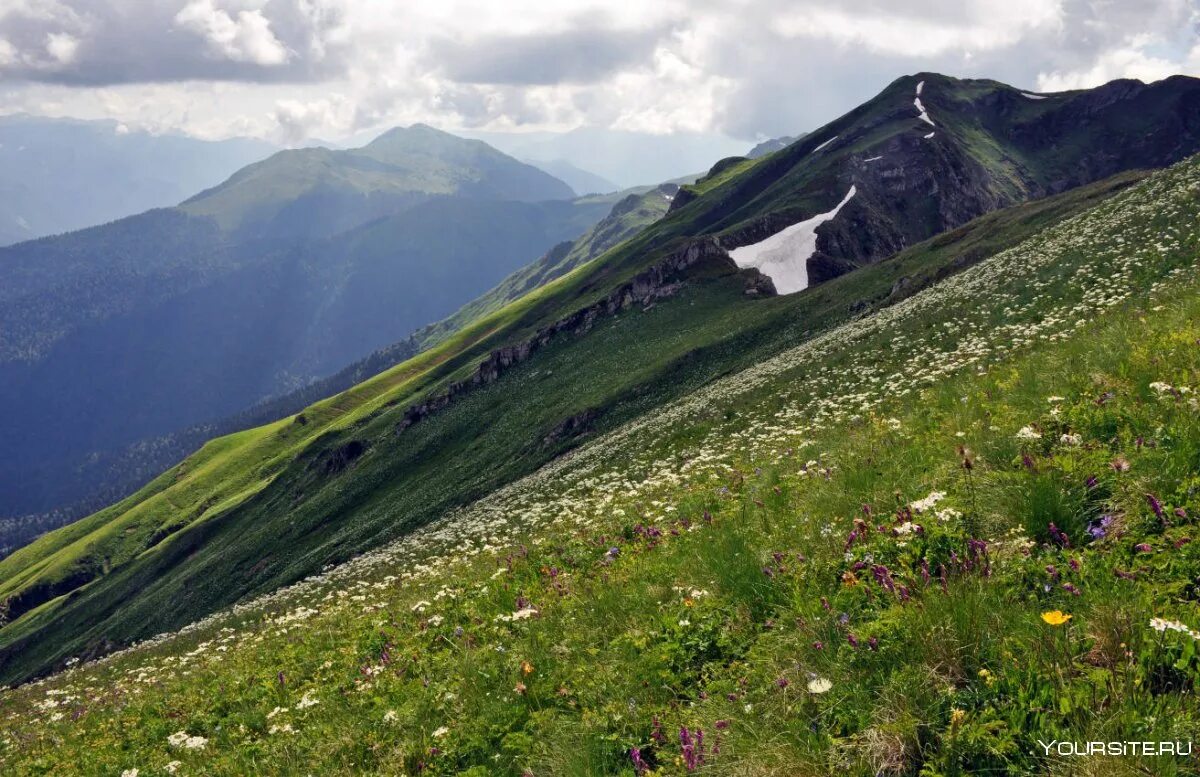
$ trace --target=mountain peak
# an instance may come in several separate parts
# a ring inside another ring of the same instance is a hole
[[[398,126],[386,131],[364,146],[356,150],[377,156],[381,153],[389,154],[396,153],[404,154],[423,153],[443,154],[450,150],[470,151],[480,155],[490,152],[498,156],[503,154],[481,141],[466,139],[423,123],[415,123],[407,127]]]

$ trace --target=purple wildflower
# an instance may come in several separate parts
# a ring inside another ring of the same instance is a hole
[[[1113,521],[1113,516],[1107,514],[1101,516],[1098,521],[1090,525],[1087,532],[1095,539],[1101,539],[1107,536],[1110,527]]]
[[[1170,522],[1166,519],[1162,504],[1154,494],[1146,492],[1145,497],[1151,509],[1162,525],[1165,526]]]
[[[655,715],[652,719],[652,726],[651,739],[658,744],[666,744],[667,738],[664,734],[661,721]]]
[[[649,766],[642,757],[640,748],[633,747],[629,753],[632,764],[636,774],[640,775],[645,773],[649,770]]]
[[[681,727],[679,735],[682,754],[685,766],[689,772],[697,770],[704,763],[703,731],[698,729],[693,732],[685,727]]]

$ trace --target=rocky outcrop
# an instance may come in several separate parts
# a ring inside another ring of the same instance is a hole
[[[568,439],[577,437],[590,432],[599,413],[595,408],[590,408],[582,412],[564,419],[542,438],[543,445],[550,446]]]
[[[694,200],[698,197],[694,190],[689,187],[681,187],[672,200],[671,204],[668,209],[669,214],[683,207]]]
[[[494,382],[510,369],[525,361],[560,335],[578,336],[587,333],[598,321],[637,306],[647,309],[657,301],[674,295],[683,287],[688,270],[704,262],[717,262],[732,272],[741,273],[715,236],[693,241],[669,254],[661,261],[644,270],[600,300],[554,322],[523,342],[494,350],[480,363],[471,378],[451,384],[445,392],[408,408],[395,430],[400,432],[452,403],[458,397],[478,387]],[[775,293],[769,279],[755,272],[743,274],[747,283],[747,294],[762,296]]]
[[[323,451],[316,459],[311,466],[329,476],[336,474],[344,470],[365,453],[368,447],[367,442],[355,439],[347,442],[335,448]]]

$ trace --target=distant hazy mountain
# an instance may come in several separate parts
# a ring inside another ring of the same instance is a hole
[[[581,168],[564,159],[548,160],[529,159],[527,163],[536,166],[568,184],[574,190],[577,195],[598,194],[605,194],[619,190],[621,187],[609,180]]]
[[[791,136],[783,136],[767,140],[757,144],[753,147],[745,154],[746,158],[755,159],[765,155],[782,149],[800,139],[804,137],[806,133],[800,133],[799,135]]]
[[[225,182],[186,201],[180,209],[192,215],[213,217],[219,227],[240,237],[327,236],[411,206],[435,196],[457,196],[475,199],[498,199],[529,202],[572,199],[575,194],[568,185],[541,170],[509,157],[479,140],[465,140],[421,124],[391,130],[359,149],[334,150],[318,147],[283,151],[237,172]]]
[[[581,128],[565,133],[517,133],[473,132],[464,134],[479,138],[517,158],[543,160],[563,160],[626,188],[642,185],[652,185],[709,168],[714,160],[746,152],[744,142],[719,135],[683,132],[665,135],[594,128]]]
[[[392,131],[364,148],[345,151],[314,149],[281,152],[234,174],[230,179],[174,208],[153,210],[98,227],[0,249],[0,407],[0,516],[39,512],[86,497],[93,476],[79,469],[93,452],[108,451],[237,412],[265,398],[298,388],[444,317],[558,243],[579,236],[611,209],[610,201],[572,200],[568,185],[485,145],[420,126]]]
[[[131,131],[115,121],[85,121],[13,115],[0,117],[0,246],[95,225],[153,208],[173,205],[200,190],[217,184],[239,168],[265,157],[277,149],[263,140],[239,139],[211,142],[178,135],[155,135],[142,131]]]
[[[0,516],[0,558],[46,531],[62,526],[87,513],[117,501],[212,438],[269,423],[349,388],[449,338],[467,326],[535,288],[544,285],[629,238],[664,215],[679,184],[666,183],[656,187],[642,187],[607,195],[594,195],[574,202],[582,220],[591,217],[593,206],[612,206],[608,214],[575,240],[560,242],[535,261],[510,274],[494,287],[457,310],[453,315],[418,329],[413,334],[377,350],[333,374],[281,396],[274,397],[222,419],[205,422],[119,448],[93,451],[80,465],[50,473],[56,494],[88,494],[83,499],[51,510],[7,519]],[[483,218],[484,236],[493,242],[513,233]],[[404,220],[388,220],[392,223],[363,231],[371,233],[393,234]],[[528,212],[524,206],[500,204],[498,214]],[[444,300],[421,300],[420,304],[440,307]],[[428,313],[415,310],[406,313],[429,320]],[[412,215],[423,221],[426,214],[415,208]],[[460,239],[473,233],[469,223]],[[447,266],[447,272],[457,272],[463,268]],[[420,235],[419,225],[409,238]],[[478,281],[490,276],[481,272]]]

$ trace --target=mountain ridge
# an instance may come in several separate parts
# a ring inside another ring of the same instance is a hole
[[[8,441],[0,483],[0,510],[11,516],[46,510],[89,496],[56,478],[55,471],[77,467],[84,482],[90,455],[219,419],[333,373],[454,310],[554,244],[582,233],[610,209],[605,200],[541,199],[541,195],[570,195],[566,184],[483,145],[426,128],[400,130],[379,140],[370,155],[314,149],[281,153],[271,159],[317,159],[352,178],[365,167],[403,193],[377,200],[375,211],[360,210],[356,204],[370,192],[325,192],[322,175],[301,178],[303,195],[281,210],[274,194],[254,225],[246,221],[246,182],[281,164],[267,159],[230,178],[236,190],[231,219],[223,226],[215,220],[214,192],[230,192],[220,186],[192,198],[186,207],[158,209],[85,230],[0,249],[0,396],[11,411],[0,422]],[[427,191],[413,189],[425,169],[488,185],[467,195],[433,192],[450,178],[431,181]],[[321,209],[322,218],[303,217],[299,233],[288,226],[312,206]],[[338,222],[351,227],[328,237],[320,234]],[[87,384],[71,379],[82,371],[93,376]],[[531,192],[536,200],[502,199]],[[198,214],[196,203],[205,203],[211,213]]]
[[[1110,194],[1121,181],[1068,191],[1049,202],[1014,205],[999,222],[979,214],[1057,185],[1059,169],[1019,147],[1000,153],[977,140],[980,127],[1055,129],[1043,118],[1061,106],[1041,106],[995,83],[909,76],[895,81],[879,97],[775,154],[726,166],[677,195],[669,215],[610,251],[467,328],[441,345],[293,419],[211,446],[185,467],[225,465],[230,479],[213,501],[199,498],[218,482],[191,481],[189,496],[203,506],[192,525],[165,524],[149,502],[171,493],[171,472],[142,494],[1,563],[10,581],[3,594],[71,580],[69,570],[85,572],[90,559],[63,553],[27,567],[16,589],[11,574],[61,540],[94,530],[116,560],[112,572],[95,577],[77,601],[56,601],[0,631],[3,661],[31,665],[18,646],[45,645],[53,633],[56,653],[202,614],[216,604],[271,589],[393,537],[507,482],[596,434],[746,361],[812,337],[818,330],[914,293],[913,271],[951,274],[969,263],[932,237],[976,218],[1002,232],[998,247],[1037,228]],[[724,252],[762,239],[843,199],[848,185],[861,188],[840,216],[817,231],[815,263],[803,257],[820,282],[798,294],[764,296],[751,273],[738,270]],[[1125,165],[1165,163],[1198,137],[1174,132],[1172,99],[1191,107],[1196,96],[1195,79],[1132,95],[1140,110],[1125,128],[1108,92],[1092,107],[1121,140],[1159,120],[1161,136],[1098,157],[1077,149],[1063,158],[1086,176]],[[480,384],[413,424],[402,423],[408,409],[435,402],[463,379]],[[655,273],[663,261],[701,242],[713,248],[677,276]],[[274,456],[271,466],[244,473],[233,448],[244,444]],[[879,144],[899,161],[849,182],[838,174],[862,173],[869,153]],[[924,233],[926,242],[903,262],[878,263],[879,255]],[[568,321],[560,336],[548,338],[534,360],[521,358],[522,343]],[[949,141],[930,145],[920,115],[927,112]],[[153,585],[154,592],[114,610],[120,592]],[[133,561],[127,554],[167,525],[172,529]],[[609,311],[603,321],[586,313],[597,304]],[[170,591],[189,594],[165,611]],[[970,187],[973,195],[964,203],[951,200]],[[907,192],[888,207],[883,194]],[[912,99],[922,81],[922,107]],[[531,390],[546,404],[530,406]],[[849,224],[878,231],[848,232]]]

